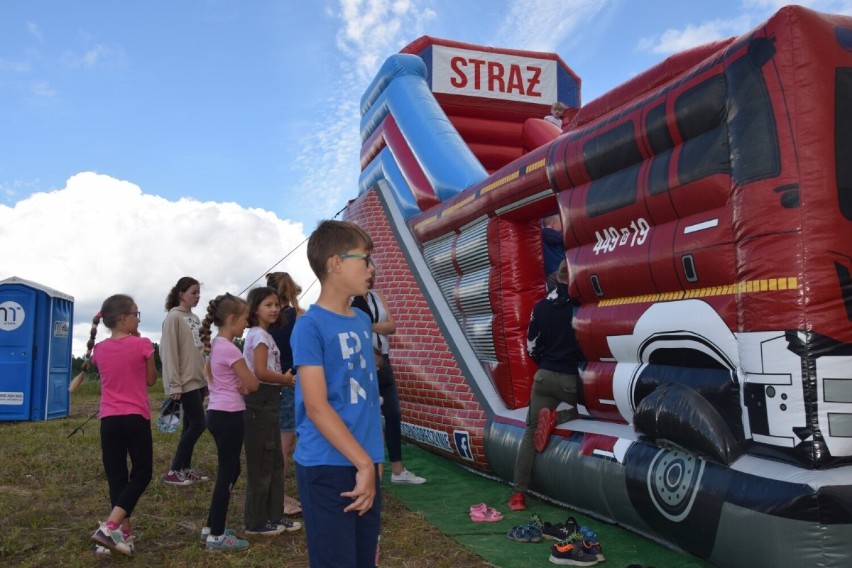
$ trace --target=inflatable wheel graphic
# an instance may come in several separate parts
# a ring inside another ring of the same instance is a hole
[[[653,459],[648,474],[647,490],[654,505],[658,512],[666,518],[678,523],[688,516],[694,506],[698,488],[703,475],[705,462],[698,460],[695,456],[678,451],[661,450]]]
[[[693,554],[706,559],[712,554],[722,508],[727,494],[729,476],[724,474],[723,468],[685,451],[663,448],[640,441],[632,444],[625,454],[626,477],[625,481],[628,495],[635,512],[653,530]]]

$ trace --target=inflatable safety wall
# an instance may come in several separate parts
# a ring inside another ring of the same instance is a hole
[[[720,566],[847,566],[852,558],[852,19],[788,6],[750,33],[678,54],[584,106],[579,106],[579,79],[554,55],[481,47],[422,37],[388,60],[362,99],[361,191],[346,214],[374,235],[378,265],[377,285],[386,295],[400,331],[391,338],[391,356],[399,383],[407,440],[510,481],[524,425],[534,365],[525,354],[525,334],[532,306],[543,296],[541,217],[560,214],[572,295],[582,302],[573,322],[582,350],[580,419],[559,425],[546,451],[537,456],[531,488],[544,496],[690,552]],[[574,96],[570,123],[548,130],[542,118],[555,98]],[[488,120],[494,121],[494,144],[488,146]]]

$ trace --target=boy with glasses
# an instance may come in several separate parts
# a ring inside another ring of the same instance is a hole
[[[361,311],[350,308],[350,297],[365,295],[375,271],[370,255],[373,245],[371,237],[354,223],[329,220],[321,223],[309,238],[307,250],[309,264],[322,285],[318,301],[296,322],[291,339],[294,363],[298,370],[296,390],[296,431],[299,441],[294,455],[296,474],[307,538],[309,562],[312,567],[327,566],[365,568],[377,565],[381,507],[381,495],[377,468],[384,458],[377,374],[372,350],[370,318]]]

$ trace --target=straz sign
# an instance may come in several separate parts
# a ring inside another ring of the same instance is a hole
[[[523,56],[471,50],[434,45],[433,49],[432,64],[432,92],[550,105],[557,100],[557,62],[553,60],[532,58]]]

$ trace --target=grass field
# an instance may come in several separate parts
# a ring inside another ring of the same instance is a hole
[[[205,523],[213,482],[186,487],[170,487],[158,479],[167,469],[179,434],[163,434],[154,428],[154,478],[133,514],[133,528],[139,538],[134,559],[118,556],[107,559],[95,556],[89,537],[109,511],[107,484],[101,463],[99,425],[97,416],[69,439],[68,434],[98,409],[98,383],[85,383],[72,397],[70,418],[44,422],[0,423],[0,566],[42,567],[51,566],[96,566],[132,563],[137,566],[164,567],[194,567],[213,566],[298,568],[307,566],[304,531],[272,537],[248,537],[252,545],[248,551],[226,555],[207,552],[199,545],[198,534]],[[382,566],[409,568],[456,567],[474,568],[493,566],[432,526],[422,515],[408,511],[390,492],[385,492],[382,539]],[[194,467],[212,476],[216,472],[215,448],[211,436],[205,432],[195,449]],[[227,525],[241,530],[244,482],[241,478],[233,494]],[[149,390],[152,407],[158,407],[163,391],[159,383]],[[286,494],[295,495],[295,479],[287,478]]]

